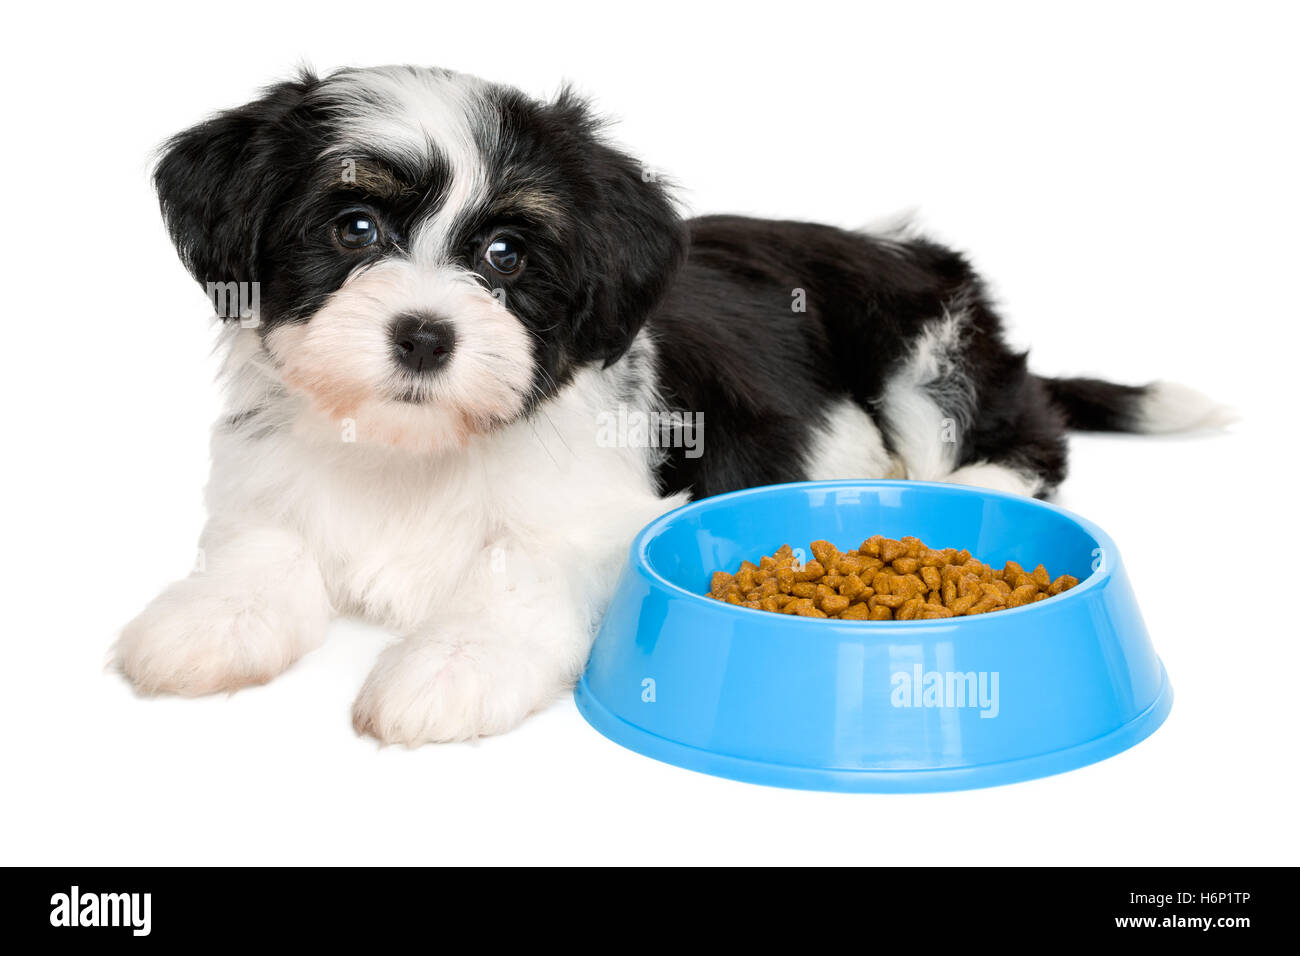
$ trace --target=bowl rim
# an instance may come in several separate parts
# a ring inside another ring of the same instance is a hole
[[[828,637],[843,635],[839,627],[829,627],[824,619],[780,614],[726,603],[686,589],[669,580],[652,566],[646,553],[650,543],[674,521],[689,512],[707,510],[727,501],[809,489],[887,488],[924,489],[985,499],[1003,499],[1053,512],[1079,527],[1096,541],[1104,557],[1100,566],[1070,590],[1051,599],[1054,603],[1051,609],[1031,604],[987,614],[949,618],[901,621],[875,621],[831,619],[836,626],[869,626],[864,632],[912,628],[950,629],[997,626],[1011,615],[1059,610],[1105,584],[1120,565],[1120,556],[1113,540],[1096,524],[1062,507],[1042,500],[1008,492],[954,483],[900,479],[837,479],[822,481],[805,481],[756,486],[715,495],[689,502],[659,516],[644,527],[633,540],[629,556],[630,565],[656,585],[718,613],[729,614],[762,615],[770,626],[822,628]],[[757,618],[746,618],[758,624]]]

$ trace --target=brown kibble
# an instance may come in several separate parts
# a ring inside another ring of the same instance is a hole
[[[1070,575],[1061,575],[1050,584],[1047,589],[1047,595],[1054,596],[1077,585],[1078,579]]]
[[[795,566],[795,550],[787,543],[757,562],[743,561],[734,574],[720,570],[711,574],[707,597],[738,606],[807,617],[873,621],[894,620],[932,620],[994,612],[1046,600],[1078,585],[1079,579],[1065,573],[1052,580],[1042,563],[1029,574],[1014,560],[998,569],[979,561],[966,549],[932,549],[911,535],[895,540],[876,535],[863,541],[859,549],[842,552],[829,540],[813,541],[808,548],[815,558],[802,567]]]
[[[820,540],[810,543],[810,549],[815,559],[827,568],[833,567],[834,559],[839,553],[835,546],[828,541],[824,540]]]
[[[920,607],[917,617],[921,619],[933,619],[948,618],[953,616],[953,612],[949,609],[941,605],[931,602],[927,602]]]
[[[920,558],[922,566],[935,568],[937,569],[946,566],[949,562],[949,557],[947,553],[930,549],[926,549],[921,553]]]
[[[806,563],[802,570],[798,570],[794,572],[796,581],[819,581],[826,573],[824,566],[819,562],[815,560]]]
[[[832,594],[824,599],[821,604],[821,609],[829,615],[837,615],[847,610],[850,605],[850,598],[837,594]]]
[[[849,574],[840,585],[838,589],[840,595],[844,596],[852,600],[857,598],[866,588],[866,586],[857,574]]]
[[[941,589],[941,593],[942,603],[946,606],[951,606],[957,597],[957,587],[955,581],[950,578],[946,578],[943,582]]]
[[[808,598],[797,598],[792,600],[782,609],[785,614],[798,614],[805,610],[814,609],[814,605],[812,600]]]
[[[927,565],[923,563],[920,572],[920,576],[929,590],[934,591],[940,589],[942,582],[942,578],[937,566],[933,565]]]
[[[850,553],[842,553],[837,557],[834,570],[843,575],[860,574],[866,566],[866,559],[858,555]]]
[[[911,594],[912,584],[901,575],[892,574],[887,577],[885,591],[877,589],[877,593],[885,593],[902,596],[906,599],[912,596]]]
[[[881,544],[879,555],[885,563],[891,563],[897,559],[906,556],[907,552],[907,546],[901,542],[890,539],[884,539]]]
[[[959,597],[948,605],[949,609],[953,612],[954,616],[958,616],[968,614],[970,610],[975,604],[981,595],[974,593]]]
[[[911,588],[911,593],[916,594],[925,594],[931,589],[926,587],[926,583],[920,579],[920,575],[911,574],[909,575],[902,575],[902,579],[907,581],[906,587]]]
[[[858,573],[865,580],[877,572],[884,567],[884,563],[880,558],[872,557],[868,557],[864,559],[864,565],[862,571]]]
[[[1006,602],[1007,606],[1012,608],[1021,606],[1031,602],[1038,593],[1037,587],[1031,583],[1016,588],[1007,597]]]
[[[895,620],[910,620],[914,619],[925,602],[919,597],[908,599],[897,611],[895,615]]]

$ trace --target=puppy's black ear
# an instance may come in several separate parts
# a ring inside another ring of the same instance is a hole
[[[263,226],[280,193],[296,173],[291,156],[286,155],[294,137],[289,118],[318,80],[305,71],[298,80],[281,83],[267,89],[262,97],[243,106],[223,112],[175,136],[163,146],[153,177],[165,223],[184,265],[199,282],[257,281],[257,260]]]
[[[578,133],[584,170],[581,209],[585,289],[576,316],[579,347],[611,364],[626,351],[647,317],[663,298],[686,251],[686,230],[660,175],[601,139],[600,126],[585,102],[566,89],[550,107],[559,119]]]

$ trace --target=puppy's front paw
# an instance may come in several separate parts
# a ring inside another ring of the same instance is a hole
[[[240,587],[228,577],[210,579],[200,574],[172,584],[123,630],[114,650],[118,667],[141,692],[194,696],[265,683],[323,640],[328,621],[328,605],[318,579],[304,590],[302,581],[276,581],[244,582]],[[267,590],[278,585],[290,590]]]
[[[519,724],[530,713],[545,705],[563,690],[567,677],[562,667],[542,664],[517,646],[445,638],[411,637],[385,650],[367,679],[353,707],[353,724],[358,733],[372,735],[384,743],[398,743],[413,747],[423,743],[456,741],[506,732]]]

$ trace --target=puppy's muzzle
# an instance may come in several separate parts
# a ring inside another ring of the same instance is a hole
[[[414,374],[434,374],[447,364],[455,348],[456,335],[453,326],[446,320],[428,313],[407,313],[395,318],[391,332],[394,359],[401,367]]]

